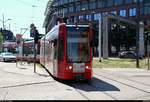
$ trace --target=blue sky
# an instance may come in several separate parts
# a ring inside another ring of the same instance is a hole
[[[8,19],[13,19],[8,21],[5,24],[6,29],[9,29],[9,23],[10,25],[10,29],[14,34],[14,35],[19,33],[21,32],[21,28],[28,28],[28,30],[24,35],[23,37],[25,38],[29,38],[30,34],[30,24],[33,22],[37,28],[39,32],[44,34],[45,33],[45,29],[43,27],[44,18],[45,18],[44,14],[48,0],[0,0],[0,20],[4,19],[2,17],[3,13],[6,21]],[[0,22],[0,28],[2,28],[2,22]],[[22,34],[24,31],[23,29]],[[34,6],[34,7],[31,6],[35,5]]]

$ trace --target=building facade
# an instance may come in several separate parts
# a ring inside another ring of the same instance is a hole
[[[98,25],[99,21],[98,23],[99,18],[101,18],[103,14],[107,14],[109,13],[126,18],[130,20],[141,21],[144,23],[145,29],[150,23],[150,0],[49,0],[45,11],[45,15],[46,17],[44,23],[44,27],[46,28],[46,32],[48,32],[54,24],[58,23],[56,22],[54,22],[57,18],[62,17],[67,17],[68,19],[67,23],[68,22],[73,22],[71,23],[80,22],[91,22],[94,24]],[[95,44],[96,48],[98,46],[98,32],[96,33],[95,31],[95,41],[97,41]],[[98,29],[98,27],[99,26],[94,26],[97,27],[97,28],[94,29]]]

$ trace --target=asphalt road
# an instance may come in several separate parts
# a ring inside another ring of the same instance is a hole
[[[6,63],[0,62],[0,100],[150,100],[150,71],[149,71],[142,69],[128,68],[124,69],[118,68],[114,69],[110,68],[104,69],[94,68],[94,74],[93,79],[89,82],[59,82],[53,79],[44,69],[40,68],[37,65],[37,73],[33,73],[33,64],[29,65],[25,64],[26,65],[19,65],[17,68],[15,63]]]

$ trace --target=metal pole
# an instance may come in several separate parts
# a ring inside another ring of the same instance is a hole
[[[36,73],[36,44],[34,40],[34,73]],[[35,38],[35,34],[34,34],[34,38]],[[35,39],[34,39],[35,40]]]
[[[102,33],[101,29],[101,25],[102,21],[100,20],[102,20],[100,16],[99,17],[99,62],[101,62],[101,31]]]
[[[147,37],[148,37],[147,45],[147,49],[148,61],[148,71],[150,69],[149,60],[149,34],[150,34],[149,32]]]
[[[4,28],[4,14],[2,14],[3,20],[2,19],[3,26],[3,30]]]
[[[139,19],[140,13],[140,9],[139,5],[140,7],[139,2],[140,4],[139,0],[138,0],[137,5],[138,6],[137,9],[137,27],[136,31],[137,29],[136,33],[137,31],[136,36],[136,55],[137,53],[136,62],[136,67],[139,68]]]
[[[9,31],[10,29],[10,23],[9,25]]]
[[[18,63],[19,51],[19,45],[17,43],[17,52],[16,63],[16,67],[18,67]]]
[[[136,41],[136,55],[137,53],[136,62],[136,67],[139,68],[139,22],[137,25],[138,27],[137,28]]]
[[[3,42],[2,46],[3,44],[2,48],[3,46],[2,50],[4,53],[4,42],[5,38],[4,31],[4,14],[2,14],[3,20],[2,19],[3,27],[3,39],[2,44]]]

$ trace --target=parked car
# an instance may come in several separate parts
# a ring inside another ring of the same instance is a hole
[[[137,54],[133,51],[124,51],[119,53],[119,58],[131,58],[136,59],[137,58]],[[139,56],[139,59],[142,59],[142,56]]]
[[[16,56],[13,54],[9,52],[3,52],[5,53],[1,53],[0,56],[0,61],[5,61],[3,62],[10,61],[16,61]]]

